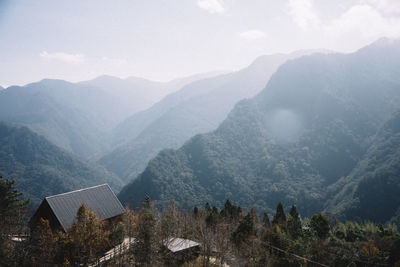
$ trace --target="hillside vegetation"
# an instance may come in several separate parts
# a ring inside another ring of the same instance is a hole
[[[113,144],[122,143],[119,147],[104,155],[98,162],[103,165],[109,170],[117,174],[126,181],[130,181],[143,171],[150,159],[163,149],[178,148],[191,137],[196,134],[208,132],[217,128],[237,102],[243,99],[252,97],[263,89],[273,73],[285,62],[317,51],[310,50],[296,52],[289,54],[279,54],[259,57],[249,66],[239,71],[196,81],[187,85],[175,93],[169,95],[149,109],[132,116],[117,126],[113,131]],[[120,140],[128,140],[124,143]]]
[[[138,178],[125,187],[119,195],[122,201],[133,204],[142,199],[147,194],[161,205],[174,197],[179,203],[191,206],[206,202],[214,202],[220,207],[224,199],[229,198],[246,207],[265,208],[270,211],[282,199],[285,205],[295,203],[302,214],[309,216],[324,209],[325,202],[331,197],[329,187],[344,177],[348,176],[363,158],[370,147],[374,145],[374,138],[384,122],[388,120],[397,109],[400,98],[400,42],[383,39],[352,54],[312,55],[285,63],[272,77],[266,88],[253,99],[240,101],[230,113],[227,119],[214,132],[195,136],[177,150],[165,150],[152,160]],[[374,194],[373,201],[379,202],[379,194]],[[388,212],[384,218],[390,218],[395,215]],[[369,190],[375,191],[375,187],[369,184]],[[398,180],[398,172],[393,178]]]
[[[4,177],[15,180],[15,185],[25,198],[29,198],[31,207],[36,208],[40,203],[44,197],[79,189],[100,184],[108,183],[117,193],[122,186],[122,182],[119,178],[100,167],[84,161],[73,155],[55,146],[44,138],[33,132],[26,127],[12,125],[5,123],[0,123],[0,174]]]
[[[372,144],[365,155],[362,159],[350,174],[330,187],[335,196],[328,203],[327,211],[339,214],[341,218],[345,218],[355,220],[370,220],[375,222],[384,223],[390,221],[400,226],[400,178],[400,112],[396,112],[384,125],[379,131]]]

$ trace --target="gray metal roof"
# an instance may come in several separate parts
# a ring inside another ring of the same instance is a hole
[[[91,210],[97,214],[100,220],[104,220],[110,218],[123,214],[125,210],[120,202],[107,183],[102,185],[96,186],[70,192],[47,197],[45,198],[65,231],[73,224],[78,210],[81,205],[84,204]]]
[[[198,246],[200,245],[200,244],[194,241],[188,239],[176,238],[170,238],[165,244],[170,251],[175,252]]]

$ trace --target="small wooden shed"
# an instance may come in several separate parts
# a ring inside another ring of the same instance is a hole
[[[166,248],[171,253],[167,259],[167,264],[172,265],[180,265],[185,262],[193,260],[199,256],[200,252],[200,243],[187,239],[173,237],[167,240],[164,244]]]

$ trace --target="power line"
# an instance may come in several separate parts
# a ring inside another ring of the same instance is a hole
[[[294,257],[302,260],[305,261],[315,264],[320,266],[329,267],[329,266],[322,263],[317,262],[304,257],[287,251],[272,245],[270,243],[263,241],[260,242],[270,247],[271,248],[284,253],[287,254],[288,254]]]

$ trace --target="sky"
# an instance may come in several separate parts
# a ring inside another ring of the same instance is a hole
[[[0,0],[0,85],[4,87],[12,85],[21,85],[47,78],[62,79],[75,82],[90,79],[103,74],[111,75],[123,78],[133,76],[159,81],[165,81],[198,73],[219,70],[237,70],[248,65],[256,58],[261,55],[290,52],[302,49],[318,49],[322,48],[343,52],[351,52],[382,37],[396,38],[400,37],[400,0],[193,0],[58,0]]]

